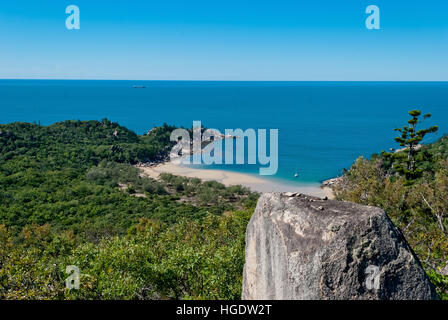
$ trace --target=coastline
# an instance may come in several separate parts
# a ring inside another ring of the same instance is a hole
[[[248,174],[223,170],[213,169],[198,169],[174,164],[170,162],[164,162],[150,166],[136,166],[147,176],[154,179],[158,179],[161,173],[165,173],[192,178],[198,178],[205,181],[218,181],[226,186],[237,185],[241,185],[257,192],[295,192],[323,198],[333,199],[334,195],[332,191],[328,186],[312,185],[305,184],[301,185],[296,185],[271,181],[271,180]]]

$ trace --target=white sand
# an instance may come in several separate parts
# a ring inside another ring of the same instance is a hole
[[[211,169],[199,169],[177,165],[167,162],[150,167],[139,167],[146,175],[157,180],[161,173],[169,173],[175,175],[193,178],[198,178],[202,180],[208,181],[212,180],[217,181],[227,186],[234,185],[242,185],[249,188],[254,191],[261,192],[298,192],[323,198],[324,197],[333,198],[333,194],[330,188],[322,188],[318,185],[305,184],[299,185],[274,182],[260,177],[236,172]]]

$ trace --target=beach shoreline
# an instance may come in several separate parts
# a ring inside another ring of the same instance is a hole
[[[264,193],[265,192],[295,192],[323,198],[333,199],[334,195],[331,188],[317,184],[307,184],[299,185],[277,182],[260,177],[248,174],[224,170],[212,169],[205,169],[193,168],[174,164],[170,162],[164,162],[150,166],[136,166],[141,170],[144,175],[154,179],[159,179],[160,174],[165,173],[169,173],[174,175],[192,178],[198,178],[205,181],[216,181],[228,186],[237,185],[241,185],[248,188],[253,191]]]

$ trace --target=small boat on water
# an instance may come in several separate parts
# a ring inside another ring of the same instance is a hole
[[[146,86],[142,85],[133,85],[133,88],[146,88]]]
[[[296,172],[294,175],[295,178],[298,178],[299,176],[298,172],[297,174]]]

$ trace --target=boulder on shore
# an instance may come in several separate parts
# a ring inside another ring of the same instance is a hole
[[[382,209],[348,202],[321,199],[299,194],[265,193],[260,197],[255,211],[248,225],[246,235],[246,248],[242,295],[242,299],[431,299],[437,299],[437,295],[420,263],[400,232],[393,224]]]

